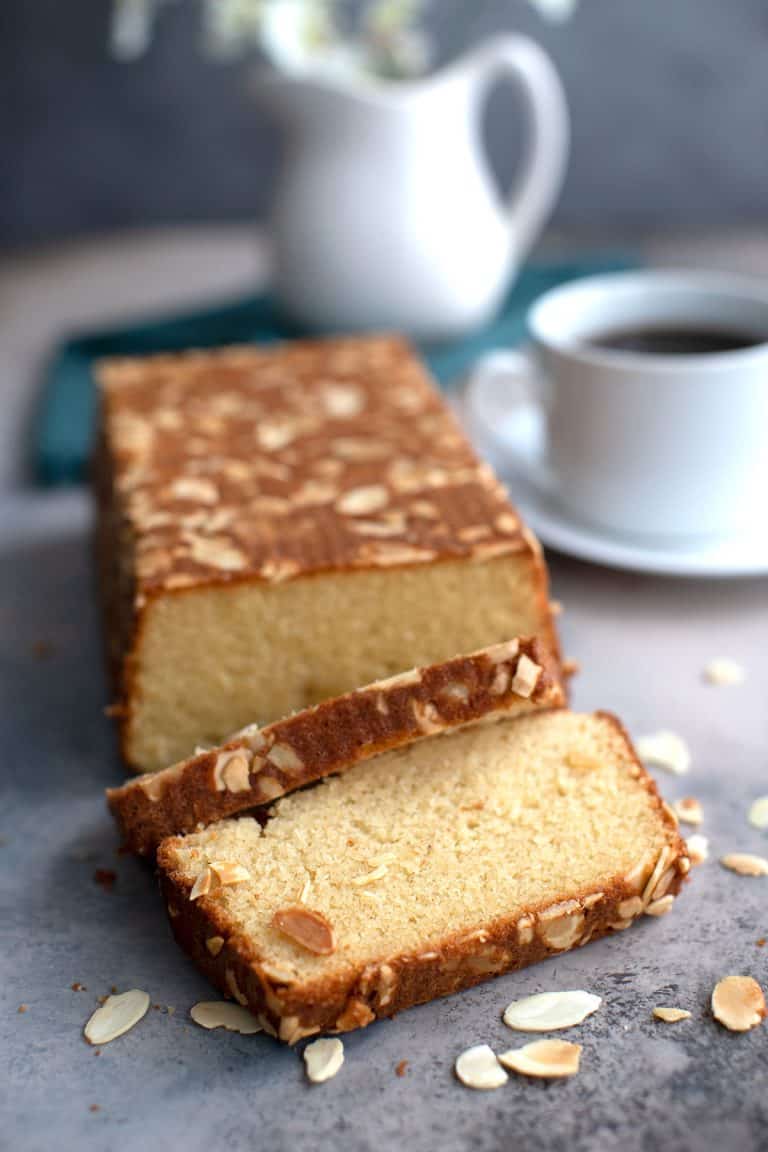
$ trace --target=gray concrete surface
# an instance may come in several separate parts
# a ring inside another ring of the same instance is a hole
[[[768,841],[745,822],[753,796],[768,792],[768,583],[757,581],[709,584],[632,577],[553,557],[554,592],[567,607],[562,623],[567,652],[584,663],[575,687],[575,705],[616,709],[634,734],[669,726],[687,737],[694,757],[690,776],[660,780],[668,798],[694,793],[703,803],[713,859],[699,868],[672,914],[571,954],[383,1022],[345,1040],[346,1062],[337,1079],[318,1087],[305,1084],[300,1056],[267,1038],[205,1032],[189,1021],[189,1007],[211,992],[173,943],[150,869],[117,852],[101,789],[121,777],[107,720],[88,542],[89,509],[82,493],[49,496],[9,495],[0,503],[0,739],[4,776],[0,821],[0,1086],[0,1146],[19,1152],[143,1152],[153,1149],[344,1152],[546,1150],[577,1152],[757,1152],[768,1144],[768,1025],[747,1035],[728,1034],[709,1017],[708,1000],[715,981],[727,973],[751,973],[768,987],[768,949],[756,945],[768,932],[768,880],[740,878],[720,868],[716,858],[726,850],[767,851]],[[499,1050],[523,1039],[505,1029],[499,1015],[509,1000],[535,991],[582,986],[605,997],[602,1010],[568,1036],[584,1044],[582,1071],[574,1080],[551,1084],[515,1078],[495,1093],[472,1093],[453,1079],[452,1061],[469,1044],[486,1041]],[[140,987],[173,1012],[152,1010],[135,1030],[97,1052],[82,1039],[82,1028],[101,993]],[[745,664],[750,677],[740,688],[709,688],[700,679],[703,663],[717,655],[729,655]],[[672,1027],[651,1020],[651,1008],[660,1002],[689,1008],[694,1018]],[[95,868],[114,869],[118,880],[110,893],[94,882]],[[400,1060],[410,1062],[403,1079],[394,1074]]]

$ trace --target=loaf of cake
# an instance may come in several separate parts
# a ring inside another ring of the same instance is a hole
[[[672,812],[661,800],[617,720],[607,714],[579,715],[557,709],[470,727],[387,752],[274,803],[264,824],[248,815],[221,821],[200,832],[165,840],[157,851],[161,882],[176,939],[217,987],[257,1014],[264,1029],[289,1043],[320,1032],[342,1032],[626,928],[640,915],[660,916],[669,910],[691,865]]]
[[[270,802],[289,791],[398,746],[477,722],[510,717],[534,709],[564,706],[565,699],[555,663],[537,640],[516,639],[424,669],[415,669],[323,703],[261,729],[253,724],[225,743],[164,770],[136,777],[106,794],[126,849],[151,856],[165,837],[195,830],[222,818]]]
[[[253,720],[264,724],[369,682],[523,634],[539,636],[556,652],[543,556],[488,468],[479,462],[418,360],[401,339],[380,337],[330,340],[107,361],[100,366],[101,438],[97,474],[101,576],[124,759],[135,769],[154,770],[190,755],[197,744],[213,744]]]

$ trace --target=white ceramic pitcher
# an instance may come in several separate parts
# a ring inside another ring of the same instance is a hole
[[[274,203],[275,290],[284,308],[305,326],[324,330],[397,329],[426,339],[456,336],[489,320],[545,221],[562,184],[568,145],[567,109],[559,79],[547,55],[530,39],[512,36],[489,40],[443,71],[419,82],[398,84],[333,77],[294,78],[271,74],[258,82],[257,92],[286,127],[286,151]],[[482,116],[489,87],[505,76],[517,82],[526,100],[530,123],[529,144],[523,168],[506,204],[497,195],[482,143]]]

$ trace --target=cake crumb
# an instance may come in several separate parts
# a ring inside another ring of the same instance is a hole
[[[93,879],[95,883],[99,885],[107,892],[111,892],[117,880],[117,875],[115,871],[111,869],[97,868],[94,873]]]
[[[38,640],[32,644],[31,649],[34,656],[39,660],[45,660],[49,658],[54,654],[55,650],[54,644],[46,640]]]
[[[756,942],[756,946],[761,948],[765,946],[766,942],[766,938],[764,937],[760,937]]]
[[[78,981],[74,981],[71,986],[71,990],[77,992],[82,992],[87,991],[87,987]]]
[[[404,1059],[400,1061],[396,1066],[395,1071],[397,1076],[401,1078],[405,1076],[410,1061]]]
[[[99,1105],[94,1103],[89,1106],[89,1111],[93,1113],[96,1113],[100,1111],[100,1107]]]
[[[28,1005],[24,1003],[20,1003],[18,1007],[17,1012],[20,1014],[26,1013],[28,1009]]]

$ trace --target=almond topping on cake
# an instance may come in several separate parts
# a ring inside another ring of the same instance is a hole
[[[336,942],[333,927],[325,917],[319,912],[299,906],[293,906],[276,910],[272,920],[273,926],[300,946],[317,955],[330,955],[336,950]]]
[[[691,1018],[691,1012],[680,1008],[674,1007],[657,1006],[653,1008],[652,1016],[665,1023],[673,1023],[682,1021]]]

